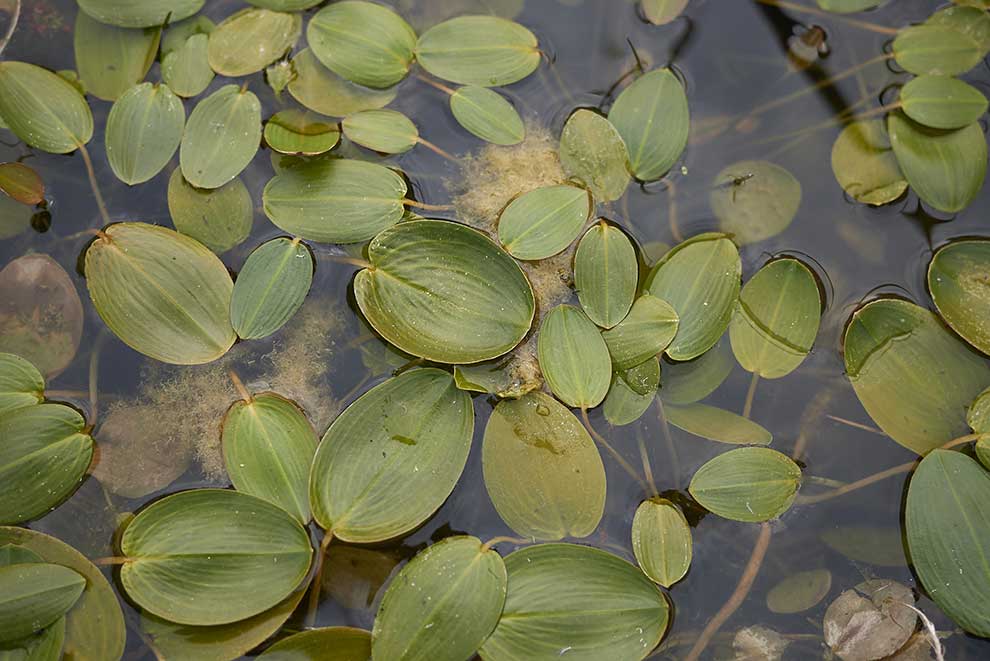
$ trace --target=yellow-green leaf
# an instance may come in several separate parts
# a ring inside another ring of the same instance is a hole
[[[342,78],[324,66],[313,53],[311,49],[307,48],[299,52],[292,61],[295,76],[288,84],[289,93],[302,105],[315,112],[334,117],[344,117],[363,110],[382,108],[387,105],[395,98],[398,90],[394,87],[379,90],[361,86]]]
[[[219,24],[209,35],[208,60],[211,68],[218,74],[231,77],[244,76],[260,71],[292,49],[302,32],[302,19],[300,15],[261,9],[248,8],[235,13]]]
[[[877,119],[852,122],[842,130],[832,147],[831,158],[832,171],[842,189],[856,201],[876,206],[886,204],[899,198],[907,188],[908,184],[899,166],[887,135],[885,121]]]
[[[83,12],[78,12],[74,32],[75,59],[79,77],[88,93],[103,100],[115,101],[126,91],[143,81],[157,55],[161,34],[160,27],[138,29],[117,27],[99,22]]]
[[[406,115],[394,110],[365,110],[346,117],[341,124],[344,135],[353,142],[374,151],[390,154],[403,153],[413,148],[419,141],[419,133],[417,127]]]
[[[603,328],[612,328],[626,317],[633,304],[637,289],[638,275],[638,262],[631,240],[619,229],[603,220],[590,227],[582,238],[575,254],[575,284],[581,306],[592,321]]]
[[[264,243],[250,254],[235,282],[231,302],[231,322],[239,337],[246,339],[259,339],[273,334],[289,321],[302,304],[311,287],[315,265],[311,251],[297,239],[281,237]]]
[[[628,152],[621,136],[614,126],[604,117],[591,110],[580,109],[571,115],[564,127],[560,140],[559,157],[565,172],[586,185],[600,202],[609,202],[619,199],[624,193],[630,181],[630,176],[627,167]]]
[[[632,522],[632,548],[638,563],[644,572],[650,579],[663,586],[669,588],[685,576],[690,566],[692,558],[692,538],[689,526],[682,512],[670,501],[658,497],[642,502],[637,509]]]
[[[177,22],[195,14],[203,7],[205,0],[156,0],[152,2],[145,0],[78,0],[79,8],[100,22],[126,28],[140,28],[160,26],[167,20]]]
[[[521,143],[525,137],[525,128],[523,121],[515,107],[500,94],[488,88],[476,85],[469,85],[458,88],[449,98],[450,108],[454,117],[462,127],[481,139],[494,144],[507,146]]]
[[[612,328],[601,332],[608,348],[614,369],[620,371],[626,370],[640,364],[664,351],[676,335],[679,321],[676,311],[665,301],[647,293],[636,300],[627,316],[618,324]]]
[[[927,282],[931,296],[940,315],[961,337],[985,354],[990,354],[990,310],[987,306],[990,301],[990,291],[985,280],[990,261],[990,241],[973,239],[952,242],[936,251],[928,268]]]
[[[253,93],[234,85],[226,85],[198,103],[190,115],[180,146],[180,163],[183,175],[190,184],[199,188],[217,188],[232,180],[246,168],[258,150],[262,134],[260,101]]]
[[[953,129],[962,128],[977,121],[987,111],[988,103],[986,96],[976,88],[958,79],[946,76],[922,75],[910,81],[901,89],[900,98],[901,105],[906,115],[915,121],[926,126],[938,129]]]
[[[181,100],[164,84],[143,83],[125,91],[114,104],[108,116],[105,136],[107,157],[111,168],[121,181],[133,185],[147,181],[160,172],[169,162],[180,144],[185,122],[185,112]]]
[[[785,455],[769,448],[749,447],[732,450],[715,457],[697,470],[689,486],[690,494],[703,506],[720,517],[745,522],[761,522],[776,518],[788,509],[796,496],[801,480],[801,468]]]
[[[520,260],[535,260],[547,258],[563,251],[575,240],[585,225],[591,212],[592,202],[589,192],[581,188],[568,185],[558,185],[534,189],[513,199],[501,212],[498,223],[498,237],[506,251]]]
[[[71,152],[89,142],[93,133],[93,116],[85,100],[76,88],[59,76],[47,70],[32,64],[8,60],[0,63],[0,116],[9,129],[28,145],[52,153],[62,154]]]
[[[477,85],[485,87],[509,85],[530,75],[538,67],[541,56],[535,35],[519,23],[499,17],[478,15],[453,18],[432,27],[420,36],[415,46],[415,53],[418,63],[428,72],[440,78],[464,85]]]
[[[538,356],[540,368],[552,392],[568,406],[589,410],[602,402],[609,388],[612,370],[608,348],[599,331],[581,309],[568,305],[558,305],[543,318],[538,337]]]

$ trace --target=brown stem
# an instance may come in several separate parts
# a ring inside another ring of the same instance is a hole
[[[448,160],[455,163],[460,163],[458,158],[429,141],[422,138],[418,138],[418,143],[429,149],[435,153]]]
[[[751,415],[753,405],[756,391],[759,381],[759,375],[757,372],[753,372],[749,387],[748,388],[742,413],[742,417],[749,419]]]
[[[602,446],[608,451],[615,460],[632,478],[636,480],[644,491],[647,490],[647,485],[627,460],[612,447],[610,443],[595,430],[591,424],[586,408],[581,408],[581,414],[584,425],[591,436]]]
[[[112,566],[121,565],[131,561],[131,559],[126,557],[111,556],[101,558],[93,559],[92,563],[98,566]]]
[[[416,74],[416,78],[421,81],[449,95],[455,94],[455,90],[447,86],[440,83],[420,74]]]
[[[89,180],[90,185],[102,219],[105,226],[110,224],[111,222],[103,197],[99,189],[96,179],[94,167],[88,151],[84,144],[78,144],[77,147],[83,159]]]
[[[228,370],[228,374],[234,386],[242,400],[248,404],[253,403],[254,399],[239,377],[233,369]]]
[[[671,464],[674,475],[674,480],[677,484],[680,476],[679,458],[673,438],[670,429],[669,423],[667,419],[662,401],[658,396],[656,399],[658,414],[658,418],[661,424],[665,440],[671,459]]]
[[[306,623],[307,627],[311,628],[315,625],[319,604],[324,566],[324,559],[328,546],[333,541],[334,536],[332,531],[327,531],[320,545],[313,580],[311,585],[306,618]]]
[[[481,549],[484,553],[496,545],[502,543],[512,543],[518,545],[523,545],[531,543],[531,540],[506,536],[498,536],[491,539],[482,545]]]
[[[98,337],[90,354],[89,369],[88,393],[90,408],[90,415],[89,426],[95,427],[98,417],[98,390],[99,360],[102,348],[106,338],[105,332],[101,332]]]
[[[325,257],[332,261],[353,265],[362,268],[372,268],[371,264],[365,260],[361,259],[344,256],[334,255],[330,255]]]
[[[829,414],[826,414],[826,417],[836,422],[882,436],[887,436],[887,434],[881,430],[862,423],[857,422]]]
[[[402,200],[403,204],[410,207],[435,211],[446,211],[454,209],[451,205],[435,205],[421,202],[407,198]]]
[[[668,191],[669,195],[668,202],[668,219],[673,239],[678,243],[683,242],[684,238],[680,230],[678,220],[678,208],[676,200],[677,187],[673,181],[668,182]]]
[[[711,640],[721,627],[742,604],[748,595],[757,576],[768,549],[771,538],[771,529],[769,523],[764,522],[761,526],[760,533],[746,567],[739,581],[735,590],[723,606],[708,623],[686,657],[684,661],[697,661]]]

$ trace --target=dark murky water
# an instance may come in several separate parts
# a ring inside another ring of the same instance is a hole
[[[630,3],[613,0],[528,0],[515,18],[535,31],[555,63],[506,90],[529,121],[558,134],[568,114],[577,106],[608,107],[610,89],[636,65],[630,43],[648,68],[671,63],[686,80],[694,135],[681,164],[664,182],[631,190],[602,214],[622,225],[643,244],[719,229],[707,201],[715,174],[741,159],[767,159],[786,167],[800,180],[804,196],[795,221],[783,234],[741,250],[746,279],[772,255],[785,251],[802,254],[818,267],[829,297],[815,351],[796,372],[780,380],[760,382],[752,417],[774,434],[773,447],[788,453],[801,438],[806,473],[848,482],[915,457],[889,439],[833,421],[827,414],[871,425],[844,376],[839,342],[843,325],[857,302],[880,286],[931,308],[923,277],[932,249],[954,237],[985,232],[988,186],[971,206],[952,219],[928,215],[913,195],[878,210],[847,201],[832,175],[828,157],[839,126],[782,137],[829,121],[841,110],[865,99],[859,110],[880,105],[884,88],[906,78],[880,62],[828,89],[804,95],[738,125],[734,118],[882,53],[890,36],[848,25],[837,18],[782,11],[744,0],[691,0],[686,17],[658,28],[641,21]],[[897,543],[872,546],[888,560],[880,564],[847,558],[831,549],[819,536],[846,526],[866,526],[897,534],[907,478],[897,477],[824,504],[794,507],[775,523],[769,555],[747,601],[727,623],[709,654],[724,654],[735,630],[758,623],[794,637],[787,658],[819,657],[824,651],[821,621],[828,602],[866,577],[892,578],[914,587],[916,582]],[[447,504],[422,528],[397,545],[340,551],[338,582],[320,609],[319,623],[371,627],[375,608],[362,608],[397,557],[408,557],[430,540],[463,531],[484,539],[512,533],[495,514],[482,483],[479,442],[494,401],[478,396],[475,447],[463,476]],[[53,221],[48,233],[29,232],[0,245],[0,264],[30,251],[52,254],[73,276],[88,313],[82,347],[71,367],[49,384],[53,390],[87,390],[91,350],[105,328],[89,304],[75,264],[88,239],[73,234],[101,225],[80,157],[35,153],[27,161],[47,182]],[[694,560],[689,575],[670,591],[676,615],[666,642],[688,644],[731,594],[760,527],[706,516],[694,530]],[[354,268],[326,259],[340,248],[314,245],[319,265],[311,297],[341,316],[327,340],[325,393],[343,405],[387,375],[368,375],[353,341],[363,334],[347,292]],[[599,412],[591,420],[632,461],[638,464],[637,438],[645,440],[659,490],[685,490],[696,467],[728,448],[672,429],[670,443],[654,407],[635,425],[610,430]],[[29,526],[61,537],[91,557],[109,555],[118,515],[136,510],[163,492],[133,501],[109,494],[91,477],[66,505]],[[6,55],[56,69],[74,68],[71,35],[76,3],[66,0],[31,0]],[[149,183],[130,190],[112,175],[102,151],[102,130],[110,104],[91,99],[98,130],[90,146],[112,219],[170,224],[165,191],[173,164]],[[459,156],[480,147],[442,111],[436,91],[411,77],[392,106],[412,116],[426,139]],[[605,517],[591,541],[631,559],[629,535],[634,510],[645,494],[605,455],[610,484]],[[793,616],[774,615],[766,608],[765,594],[782,576],[823,566],[834,573],[831,594],[811,611]],[[140,386],[145,359],[108,336],[98,362],[101,415],[115,399],[133,397]],[[458,167],[425,148],[390,160],[409,175],[418,199],[439,205],[449,202],[448,181],[459,178]],[[255,246],[280,233],[260,212],[261,188],[273,174],[268,153],[262,149],[242,176],[259,206],[251,239],[222,256],[229,268],[235,269]],[[524,0],[401,0],[398,7],[418,29],[452,13],[522,6]],[[786,38],[814,24],[825,28],[830,54],[809,70],[795,71],[786,58]],[[923,20],[941,3],[928,0],[893,0],[867,20],[892,27]],[[741,411],[750,375],[738,367],[706,402]],[[956,633],[946,640],[947,659],[987,658],[990,643]],[[234,359],[247,381],[264,373],[268,345]],[[138,614],[127,606],[130,627],[127,659],[150,658],[135,629]],[[211,484],[194,464],[164,492]],[[249,79],[268,116],[281,106],[258,74]],[[243,4],[223,0],[207,2],[206,13],[218,22]],[[956,628],[931,601],[918,603],[942,632]],[[985,62],[964,78],[986,92],[990,77]],[[26,148],[0,145],[0,161],[17,160]],[[671,645],[657,657],[681,658],[688,647]],[[181,409],[158,412],[182,422],[196,413]],[[311,360],[313,347],[290,346],[300,361]],[[68,399],[87,411],[86,396]],[[158,80],[156,64],[147,79]]]

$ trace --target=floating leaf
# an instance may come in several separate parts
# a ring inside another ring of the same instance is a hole
[[[254,209],[250,194],[242,180],[238,177],[215,189],[202,189],[194,187],[185,180],[180,168],[176,168],[170,177],[167,196],[169,210],[174,226],[179,232],[196,240],[215,252],[221,253],[239,245],[249,236],[253,223]]]
[[[982,45],[964,33],[944,26],[923,24],[908,27],[900,31],[893,42],[893,53],[898,65],[907,71],[916,75],[927,74],[953,76],[964,73],[978,64],[985,54]]]
[[[69,153],[89,142],[93,133],[93,118],[89,106],[76,88],[59,76],[43,68],[27,63],[7,60],[0,63],[0,116],[11,131],[28,145],[52,153]]]
[[[692,558],[692,538],[688,523],[681,511],[671,502],[662,498],[654,498],[641,503],[637,509],[632,523],[632,547],[637,561],[644,572],[651,580],[665,587],[669,588],[685,576],[690,566]]]
[[[117,27],[99,22],[83,12],[79,12],[75,23],[74,36],[75,59],[79,77],[88,93],[103,100],[113,101],[144,79],[154,61],[158,51],[161,33],[160,28],[132,29]]]
[[[623,372],[614,373],[609,391],[603,403],[603,413],[607,421],[614,426],[620,426],[632,423],[640,418],[654,401],[660,381],[660,367],[658,358],[653,357],[642,364]]]
[[[685,362],[665,363],[663,386],[660,395],[665,404],[684,405],[700,401],[712,393],[724,382],[735,366],[735,361],[728,346],[728,342],[721,341],[698,358]]]
[[[649,294],[645,294],[636,300],[627,316],[619,324],[601,334],[606,343],[612,360],[613,368],[620,371],[634,367],[659,354],[670,344],[677,331],[679,320],[676,312],[668,303]]]
[[[417,554],[395,577],[384,594],[376,616],[372,636],[372,653],[375,658],[403,661],[411,659],[465,659],[471,657],[494,629],[501,615],[506,593],[506,568],[500,555],[472,536],[459,536],[445,539]]]
[[[506,251],[520,260],[537,260],[547,258],[564,250],[576,239],[585,225],[591,212],[592,201],[587,190],[567,184],[538,188],[513,199],[500,214],[498,224],[498,237]]]
[[[728,166],[717,175],[713,183],[710,195],[710,203],[723,231],[731,235],[738,245],[744,245],[769,239],[783,232],[791,223],[799,208],[802,196],[801,184],[786,169],[766,161],[741,161]]]
[[[929,266],[927,279],[930,293],[940,315],[965,340],[984,353],[990,353],[990,330],[987,326],[989,312],[986,307],[990,294],[985,275],[990,264],[990,241],[974,240],[963,240],[948,244],[936,252]]]
[[[600,202],[609,202],[619,199],[624,193],[631,179],[626,166],[628,153],[621,136],[614,126],[604,117],[590,110],[580,109],[571,115],[563,129],[560,142],[559,157],[565,172],[585,184]]]
[[[170,23],[164,33],[161,42],[161,53],[164,55],[181,48],[192,37],[198,35],[209,35],[216,27],[213,21],[202,15],[196,15],[185,20]]]
[[[107,118],[106,135],[106,154],[112,170],[121,181],[133,185],[147,181],[160,172],[170,161],[181,141],[185,122],[185,112],[182,102],[167,86],[144,83],[125,91],[114,104]]]
[[[801,469],[787,456],[768,448],[748,447],[732,450],[717,456],[697,470],[689,486],[690,493],[702,506],[721,517],[742,522],[761,522],[776,518],[781,515],[789,508],[795,497],[801,481]]]
[[[680,321],[677,333],[666,354],[673,360],[686,361],[698,357],[714,346],[729,325],[739,293],[741,281],[741,262],[737,248],[725,235],[710,233],[699,235],[676,246],[654,267],[646,281],[646,289],[655,296],[669,303],[678,314]]]
[[[638,276],[638,263],[632,243],[622,231],[603,220],[588,229],[578,246],[575,256],[575,284],[581,306],[592,321],[604,328],[612,328],[625,318],[632,306],[636,295]]]
[[[990,8],[983,0],[968,0],[964,3],[957,2],[957,4],[966,4],[971,6],[947,6],[935,12],[925,21],[926,25],[937,26],[947,28],[957,32],[964,36],[972,39],[979,44],[985,53],[990,47],[990,17],[986,10]]]
[[[420,36],[415,46],[417,62],[427,71],[437,77],[464,85],[476,85],[486,87],[509,85],[530,75],[539,65],[541,55],[535,35],[523,26],[515,22],[494,16],[460,16],[435,25]]]
[[[35,207],[18,202],[5,194],[0,193],[0,239],[15,237],[29,229],[35,213]]]
[[[679,16],[680,16],[688,4],[688,0],[641,0],[640,7],[643,14],[649,22],[655,25],[663,25],[671,22]]]
[[[542,386],[542,381],[537,374],[520,372],[512,354],[494,360],[467,365],[458,365],[454,367],[454,377],[458,388],[472,392],[481,392],[493,394],[500,398],[517,398]]]
[[[381,108],[387,105],[395,98],[397,91],[395,87],[381,90],[364,87],[344,79],[322,65],[311,50],[307,48],[299,52],[292,61],[296,76],[288,85],[289,93],[300,103],[312,111],[335,117],[344,117],[364,110]]]
[[[212,661],[235,658],[245,655],[273,636],[284,624],[302,600],[306,590],[300,588],[277,605],[255,616],[229,624],[209,626],[197,626],[172,623],[145,612],[141,612],[141,627],[150,639],[155,651],[165,659],[181,659],[185,661]]]
[[[256,615],[277,604],[296,589],[308,573],[312,552],[308,536],[300,524],[286,512],[262,499],[236,491],[216,489],[200,489],[175,494],[155,502],[136,516],[125,528],[120,543],[122,553],[127,559],[120,569],[120,580],[127,593],[143,610],[176,623],[203,626],[231,623]]]
[[[15,200],[24,204],[35,205],[43,201],[45,189],[44,183],[40,176],[31,168],[18,162],[0,163],[0,192],[4,193]]]
[[[80,660],[121,659],[125,645],[125,627],[123,615],[115,592],[99,569],[77,551],[59,540],[39,532],[22,528],[0,527],[0,546],[11,544],[20,552],[32,553],[40,557],[42,561],[59,565],[73,570],[85,578],[85,584],[81,596],[65,617],[66,629],[64,653]]]
[[[453,489],[466,463],[474,427],[474,414],[469,395],[457,389],[451,376],[441,370],[429,368],[406,372],[375,387],[350,405],[331,425],[319,446],[310,477],[310,501],[315,520],[337,538],[354,543],[369,543],[395,538],[417,527],[437,510]]]
[[[863,11],[878,6],[883,0],[816,0],[819,7],[827,11],[835,13],[851,13]]]
[[[168,20],[176,22],[189,17],[196,13],[203,7],[205,0],[158,0],[151,2],[144,0],[77,0],[81,10],[100,22],[126,28],[144,28],[162,25]]]
[[[354,284],[355,296],[362,312],[372,326],[387,340],[403,351],[433,361],[453,364],[474,363],[500,356],[515,347],[529,331],[535,312],[535,300],[530,284],[516,262],[481,233],[453,222],[432,220],[408,221],[386,230],[374,238],[367,251],[371,266],[358,273]]]
[[[525,138],[525,127],[522,120],[514,106],[500,94],[488,88],[476,85],[468,85],[459,88],[451,95],[449,101],[452,114],[460,125],[474,135],[490,143],[507,146],[518,144]]]
[[[418,129],[406,115],[393,110],[365,110],[346,117],[341,124],[345,136],[351,141],[374,151],[390,154],[403,153],[413,148],[419,141]]]
[[[44,391],[45,385],[43,377],[30,362],[14,354],[8,353],[0,353],[0,417],[12,411],[37,404],[44,401]]]
[[[264,661],[310,661],[315,658],[324,661],[366,661],[371,658],[371,634],[364,630],[347,627],[329,627],[308,630],[295,634],[281,640],[267,649],[257,658]]]
[[[905,520],[907,541],[912,563],[927,593],[955,623],[971,634],[983,637],[990,637],[990,615],[986,607],[986,596],[990,590],[990,520],[984,505],[990,496],[990,474],[972,459],[956,451],[935,450],[923,459],[911,480],[908,491]]]
[[[608,118],[624,141],[628,151],[630,170],[637,179],[647,181],[659,179],[677,162],[687,143],[689,130],[689,111],[686,95],[682,84],[669,69],[658,69],[645,74],[636,80],[619,95],[609,111]]]
[[[515,400],[502,400],[495,408],[485,428],[482,459],[485,486],[498,514],[517,535],[535,540],[558,540],[567,537],[582,538],[594,533],[603,515],[606,492],[606,475],[600,455],[593,441],[578,419],[555,399],[541,392],[533,392]]]
[[[987,110],[988,100],[981,91],[960,80],[946,76],[923,75],[910,80],[901,90],[900,101],[905,114],[914,121],[926,126],[938,129],[953,129],[962,128],[977,121]]]
[[[289,109],[278,112],[265,123],[264,138],[269,147],[278,152],[286,154],[316,155],[324,153],[333,148],[339,140],[340,130],[336,123],[308,112],[296,109]]]
[[[292,48],[302,32],[302,19],[300,15],[261,9],[248,8],[233,14],[218,25],[209,35],[208,60],[211,68],[218,74],[231,77],[244,76],[261,71]]]
[[[317,443],[315,432],[305,415],[295,403],[272,393],[265,393],[244,401],[235,402],[226,413],[221,427],[224,459],[230,480],[237,490],[256,496],[282,508],[305,525],[310,519],[308,496],[308,478]]]
[[[165,46],[170,32],[166,32],[166,36],[162,47],[161,70],[162,78],[177,95],[187,98],[195,97],[205,91],[213,79],[215,74],[209,63],[209,32],[205,31],[189,35],[181,44],[169,49]],[[209,21],[209,31],[213,30],[213,24]]]
[[[18,409],[4,415],[0,420],[0,436],[4,442],[0,454],[0,524],[14,524],[36,518],[48,512],[68,497],[81,483],[93,457],[93,439],[84,432],[85,420],[76,410],[60,404],[39,404]]]
[[[540,368],[552,392],[568,406],[589,410],[602,402],[609,388],[612,370],[608,349],[597,328],[580,309],[569,305],[558,305],[543,318],[538,337],[538,354]]]
[[[66,271],[52,258],[43,254],[28,254],[13,260],[0,273],[0,351],[13,353],[33,363],[41,373],[50,378],[59,374],[70,365],[77,353],[83,333],[84,311],[74,283]]]
[[[846,372],[860,401],[875,423],[896,442],[920,455],[968,432],[965,416],[968,406],[990,381],[990,368],[940,323],[934,314],[909,302],[895,299],[881,299],[872,302],[856,311],[846,329],[843,343]]]
[[[328,68],[349,81],[377,89],[386,88],[396,84],[406,76],[414,58],[413,50],[416,46],[416,34],[403,18],[387,7],[370,2],[346,0],[323,8],[312,18],[307,29],[307,38],[313,54]]]
[[[670,405],[665,408],[665,413],[669,423],[689,433],[717,442],[746,445],[769,445],[772,440],[772,434],[760,425],[742,416],[726,410],[703,404],[691,403],[683,405]]]
[[[669,608],[663,594],[639,569],[622,559],[599,549],[571,544],[553,543],[526,547],[507,556],[504,560],[509,579],[504,609],[499,624],[478,652],[485,661],[507,661],[515,659],[534,661],[554,661],[560,658],[562,648],[567,656],[580,661],[597,661],[601,659],[642,659],[658,644],[668,624]]]
[[[854,589],[845,591],[831,603],[825,614],[823,625],[825,642],[838,657],[852,661],[860,659],[878,659],[888,657],[904,646],[913,633],[917,625],[917,615],[911,607],[915,600],[911,589],[899,583],[888,580],[876,579],[863,582]]]
[[[142,223],[118,223],[106,228],[102,236],[92,243],[84,255],[87,285],[96,310],[107,325],[121,340],[136,350],[160,361],[178,364],[197,364],[209,362],[223,355],[232,345],[237,336],[231,326],[229,310],[233,284],[224,264],[203,245],[172,230]]]
[[[851,123],[843,129],[833,145],[831,156],[832,169],[837,181],[846,193],[859,202],[877,206],[891,202],[899,198],[908,186],[892,149],[883,120],[859,120]]]
[[[239,337],[246,339],[258,339],[271,335],[281,328],[295,313],[302,304],[311,287],[315,265],[310,250],[297,239],[283,238],[274,239],[261,245],[249,256],[235,282],[231,302],[231,322]]]
[[[277,174],[266,186],[263,193],[264,210],[273,223],[282,230],[308,240],[331,243],[354,243],[366,241],[402,219],[404,210],[403,199],[407,191],[405,180],[394,171],[381,165],[348,159],[318,159]]]
[[[34,634],[54,623],[73,607],[81,595],[86,584],[86,579],[72,569],[60,565],[40,562],[0,565],[0,642],[11,642]]]
[[[951,213],[964,209],[975,197],[982,187],[987,165],[987,148],[981,127],[978,122],[954,131],[942,131],[925,127],[914,122],[899,112],[891,112],[888,118],[888,127],[892,145],[900,166],[911,186],[922,200],[939,210]]]
[[[804,612],[818,605],[828,594],[832,585],[832,573],[826,569],[816,569],[792,574],[778,582],[767,594],[766,601],[768,609],[773,613],[784,614],[790,614]]]
[[[821,297],[816,279],[808,267],[794,258],[784,258],[771,261],[759,270],[742,288],[730,328],[730,339],[733,352],[743,368],[766,379],[780,378],[790,373],[800,365],[810,352],[819,328],[821,313]]]
[[[182,140],[180,150],[180,163],[183,175],[190,184],[199,188],[217,188],[233,179],[245,169],[257,151],[262,135],[260,102],[253,93],[234,85],[226,85],[198,103],[190,115]]]

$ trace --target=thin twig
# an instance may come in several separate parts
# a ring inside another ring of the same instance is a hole
[[[455,94],[455,90],[447,86],[440,83],[420,74],[416,74],[416,78],[421,81],[449,95]]]
[[[11,21],[2,39],[0,39],[0,54],[2,54],[12,37],[17,27],[21,10],[21,0],[15,0],[14,10],[13,11]]]
[[[228,374],[235,388],[242,400],[248,404],[253,403],[254,399],[239,377],[233,369],[228,370]]]
[[[633,478],[637,481],[643,490],[647,490],[647,485],[628,461],[603,437],[595,430],[590,421],[586,408],[581,408],[582,419],[587,430],[594,440],[608,451],[618,464]]]
[[[402,200],[404,205],[415,208],[434,211],[448,211],[454,208],[450,205],[437,205],[420,202],[416,200],[406,198]]]
[[[329,255],[325,257],[332,261],[360,267],[361,268],[370,268],[373,266],[367,261],[362,259],[345,256],[335,255]]]
[[[833,415],[827,413],[825,417],[842,424],[883,436],[887,436],[887,434],[881,430],[862,423],[860,423]]]
[[[109,225],[111,222],[104,200],[97,183],[93,164],[88,151],[84,144],[78,144],[77,147],[84,161],[93,195],[97,203],[104,226]]]
[[[460,162],[458,158],[429,141],[422,138],[418,138],[418,143],[449,161],[456,163]]]
[[[648,454],[641,434],[637,433],[637,438],[644,474],[651,490],[650,497],[659,496],[659,491],[654,480]]]
[[[662,401],[659,396],[655,399],[657,407],[658,415],[658,419],[661,424],[664,436],[670,455],[675,484],[679,484],[680,473],[679,458]]]
[[[89,426],[95,427],[98,416],[98,392],[99,360],[102,348],[107,336],[105,332],[101,332],[97,337],[90,355],[89,368],[88,393],[90,409],[90,415]]]
[[[669,181],[667,186],[668,194],[668,220],[673,240],[678,243],[683,242],[684,238],[680,230],[678,220],[678,208],[676,199],[677,187],[673,181]]]

